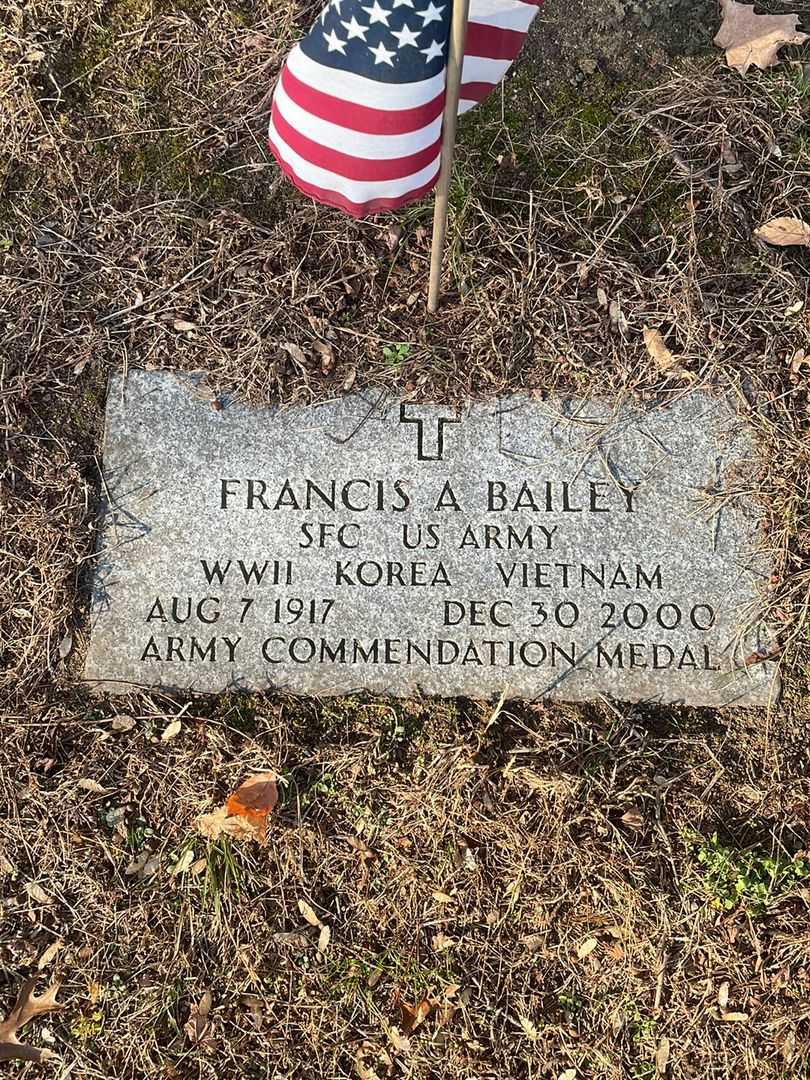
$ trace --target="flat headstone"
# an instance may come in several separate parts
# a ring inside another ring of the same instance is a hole
[[[103,461],[103,506],[92,596],[92,631],[85,677],[104,690],[127,690],[131,684],[203,691],[280,689],[313,696],[367,690],[381,694],[624,700],[715,705],[768,703],[776,693],[775,665],[744,661],[769,638],[758,618],[761,590],[772,570],[760,544],[757,507],[739,495],[757,464],[752,433],[726,400],[695,391],[660,405],[517,396],[455,408],[404,402],[374,390],[307,407],[257,408],[223,397],[214,404],[201,383],[188,375],[134,370],[110,380]]]

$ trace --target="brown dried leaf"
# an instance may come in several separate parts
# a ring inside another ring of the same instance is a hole
[[[321,927],[317,947],[319,953],[325,954],[331,939],[331,929],[327,924],[322,924]]]
[[[387,230],[385,235],[386,245],[390,252],[394,252],[399,245],[403,234],[403,230],[401,226],[397,225],[390,225]]]
[[[161,741],[166,742],[176,737],[182,731],[182,721],[179,719],[175,719],[169,723],[162,733],[161,736]]]
[[[723,21],[713,43],[725,50],[727,64],[744,75],[752,65],[764,69],[779,63],[778,51],[784,44],[801,44],[808,39],[808,35],[798,30],[799,16],[795,14],[773,15],[756,13],[753,5],[739,3],[735,0],[721,0]]]
[[[295,343],[287,342],[282,342],[281,347],[292,359],[296,363],[302,367],[306,368],[307,364],[307,360],[306,355],[301,347]]]
[[[396,1026],[391,1026],[388,1030],[388,1036],[391,1043],[395,1050],[400,1053],[410,1053],[410,1042],[408,1037],[402,1034]]]
[[[298,899],[298,907],[301,914],[310,925],[320,928],[323,924],[311,905],[302,899]]]
[[[198,832],[209,839],[216,840],[226,836],[238,841],[254,840],[260,843],[264,843],[266,839],[266,830],[264,826],[256,824],[244,818],[229,815],[227,806],[223,805],[215,811],[199,816],[196,821],[196,827]]]
[[[456,943],[455,939],[441,932],[439,932],[433,935],[431,943],[435,952],[440,952],[453,947]]]
[[[418,1029],[430,1013],[432,1008],[431,1003],[426,997],[414,1005],[409,1004],[398,997],[396,1003],[400,1011],[402,1031],[408,1036]]]
[[[791,216],[783,216],[771,219],[754,230],[754,235],[759,239],[773,246],[810,246],[810,225],[800,218]]]
[[[670,1041],[666,1036],[662,1036],[658,1045],[655,1056],[656,1076],[663,1076],[667,1069],[670,1053]]]
[[[29,897],[36,902],[45,905],[50,905],[53,899],[35,882],[29,882],[25,884],[25,890]]]
[[[5,1020],[0,1020],[0,1061],[14,1060],[35,1061],[43,1061],[54,1057],[53,1052],[48,1049],[34,1047],[20,1042],[17,1038],[17,1032],[30,1020],[37,1016],[63,1008],[62,1004],[56,1001],[59,983],[52,984],[43,994],[38,996],[33,993],[35,980],[27,980],[21,987],[16,1003]]]
[[[230,815],[246,817],[251,820],[266,819],[278,803],[278,775],[273,772],[263,772],[250,775],[227,800],[226,807]]]
[[[160,855],[148,849],[145,849],[134,859],[129,863],[124,872],[128,876],[135,876],[140,880],[144,880],[154,875],[160,869]]]
[[[744,1012],[726,1011],[721,1011],[720,1016],[721,1019],[726,1022],[746,1022],[749,1018],[749,1014]]]
[[[210,1034],[210,1014],[212,1003],[212,995],[210,990],[206,990],[201,997],[199,1002],[191,1007],[188,1019],[184,1025],[184,1030],[189,1040],[193,1046],[199,1046],[206,1050],[212,1050],[215,1044]]]
[[[804,349],[798,349],[792,356],[790,366],[791,374],[796,375],[800,373],[802,366],[806,363],[810,362],[810,356],[808,356]]]
[[[622,815],[621,820],[624,824],[632,828],[641,829],[645,824],[645,820],[641,812],[636,808],[631,808]]]
[[[661,334],[658,330],[644,326],[643,331],[643,339],[648,352],[660,370],[664,372],[678,367],[679,363],[666,345]]]
[[[350,836],[347,841],[353,849],[358,853],[363,862],[374,860],[376,857],[375,853],[360,837]]]
[[[582,942],[577,948],[576,952],[579,959],[585,959],[598,947],[598,939],[591,937]]]
[[[531,953],[537,952],[543,945],[546,939],[547,935],[543,933],[534,933],[525,935],[520,938],[521,943],[525,945],[526,949]]]
[[[95,780],[88,778],[82,778],[77,783],[77,787],[82,790],[86,791],[93,794],[106,794],[109,790]]]
[[[127,714],[122,714],[112,718],[111,729],[118,732],[127,732],[131,730],[136,726],[136,722],[135,718]]]
[[[332,346],[322,341],[314,341],[313,348],[320,358],[321,364],[321,370],[323,374],[327,374],[333,370],[335,366],[335,362],[334,351]]]
[[[51,943],[44,951],[39,958],[37,962],[37,969],[41,971],[53,960],[59,950],[63,947],[64,943],[61,938]]]
[[[367,1064],[366,1059],[376,1052],[374,1046],[370,1043],[364,1041],[358,1049],[355,1058],[355,1065],[359,1080],[380,1080],[379,1075],[371,1065]]]

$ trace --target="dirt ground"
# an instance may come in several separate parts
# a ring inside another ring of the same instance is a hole
[[[810,510],[807,431],[808,251],[760,244],[752,228],[775,214],[807,214],[810,91],[800,49],[787,50],[781,67],[742,78],[714,58],[715,3],[548,2],[516,73],[462,124],[442,311],[430,320],[423,311],[430,201],[388,219],[358,224],[308,202],[279,180],[263,146],[267,92],[288,48],[314,17],[315,5],[243,0],[7,0],[0,16],[0,435],[0,800],[0,1007],[7,1012],[23,979],[60,980],[63,1010],[31,1023],[29,1039],[58,1053],[60,1077],[486,1078],[616,1080],[747,1077],[798,1080],[810,1072]],[[585,706],[464,701],[296,700],[276,696],[89,695],[81,681],[106,376],[122,364],[206,370],[212,398],[225,386],[258,401],[308,402],[372,383],[424,398],[480,397],[520,388],[666,399],[691,384],[732,393],[758,433],[762,464],[740,484],[760,501],[775,573],[762,602],[781,634],[784,701],[770,710],[693,710],[603,702]],[[265,846],[206,841],[194,826],[254,769],[276,769],[282,791]],[[644,350],[642,327],[658,327],[678,362],[662,371]],[[7,1064],[10,1077],[46,1068]]]

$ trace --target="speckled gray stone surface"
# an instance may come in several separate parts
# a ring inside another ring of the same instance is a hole
[[[758,618],[758,591],[771,571],[759,549],[756,507],[727,496],[755,467],[752,437],[726,401],[695,392],[658,407],[518,396],[456,409],[405,403],[372,391],[317,406],[259,410],[226,398],[218,412],[191,376],[135,370],[110,382],[103,464],[106,494],[92,596],[92,632],[85,677],[103,690],[124,690],[131,684],[210,691],[275,688],[315,695],[367,690],[387,694],[595,698],[714,705],[768,703],[777,694],[774,664],[741,665],[741,660],[768,637]]]

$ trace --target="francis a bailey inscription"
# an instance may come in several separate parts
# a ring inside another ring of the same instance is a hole
[[[756,508],[729,497],[736,478],[751,471],[754,451],[750,436],[727,402],[696,392],[656,408],[520,396],[457,408],[402,402],[376,392],[350,396],[316,406],[261,410],[228,400],[218,412],[191,376],[133,370],[110,381],[103,466],[106,498],[93,591],[91,641],[85,676],[107,690],[126,689],[129,683],[211,691],[278,688],[313,695],[364,690],[403,696],[419,694],[619,699],[709,704],[769,702],[775,691],[773,664],[744,667],[743,658],[762,642],[757,622],[758,591],[771,571],[759,549]]]

